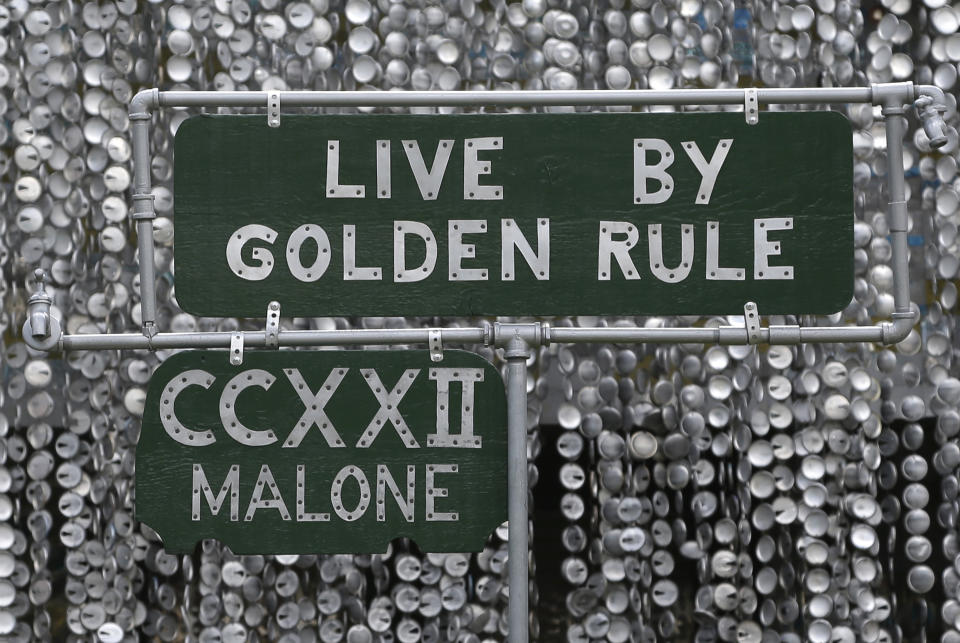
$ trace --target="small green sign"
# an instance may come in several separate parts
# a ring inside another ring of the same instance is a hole
[[[757,125],[748,125],[742,113],[457,115],[451,116],[367,115],[284,116],[279,128],[269,128],[264,116],[200,115],[182,123],[175,138],[176,295],[181,307],[197,315],[263,317],[269,301],[278,300],[288,315],[400,315],[741,314],[746,301],[756,301],[762,314],[832,314],[850,303],[853,285],[853,209],[851,128],[837,112],[763,112]]]
[[[481,551],[488,535],[506,519],[506,402],[503,382],[497,369],[474,353],[447,350],[441,362],[432,362],[427,351],[292,351],[248,352],[241,366],[231,366],[227,351],[193,351],[174,354],[157,369],[150,382],[136,457],[136,517],[159,533],[168,552],[189,552],[200,539],[217,538],[237,553],[383,553],[393,537],[410,537],[426,552]]]

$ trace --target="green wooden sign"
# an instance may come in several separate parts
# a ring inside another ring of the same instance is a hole
[[[480,551],[488,535],[506,519],[506,402],[503,382],[496,368],[475,354],[448,349],[441,362],[431,362],[427,351],[300,351],[247,352],[241,366],[230,366],[227,351],[192,351],[175,354],[158,368],[150,382],[136,457],[136,518],[158,531],[168,552],[189,552],[200,539],[217,538],[237,553],[383,553],[392,538],[410,537],[425,551]]]
[[[176,296],[182,308],[198,315],[263,317],[270,300],[279,300],[286,315],[381,315],[742,314],[744,303],[755,300],[762,314],[832,314],[850,303],[853,283],[853,212],[851,128],[837,112],[763,112],[757,125],[747,125],[742,113],[654,114],[541,114],[429,116],[387,115],[284,116],[280,128],[268,128],[265,116],[202,115],[187,119],[175,138]]]

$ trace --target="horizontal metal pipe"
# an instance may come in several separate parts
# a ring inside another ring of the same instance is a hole
[[[415,328],[411,329],[388,329],[384,330],[362,329],[327,331],[280,331],[280,344],[292,346],[302,346],[315,345],[318,337],[324,344],[333,345],[402,344],[428,343],[430,328]],[[484,339],[484,328],[448,328],[440,329],[442,342],[459,344],[470,343],[482,343]]]
[[[550,343],[664,343],[747,344],[747,333],[743,327],[725,326],[717,328],[550,328]],[[229,348],[233,333],[223,332],[201,332],[197,333],[159,333],[151,339],[140,334],[83,334],[63,335],[61,345],[64,350]],[[326,331],[284,330],[279,335],[279,346],[341,346],[427,344],[429,329],[359,329]],[[883,326],[802,327],[796,326],[776,326],[774,339],[780,343],[884,342]],[[441,329],[441,338],[444,344],[479,344],[491,339],[483,327]],[[264,331],[243,331],[244,346],[252,348],[265,347],[266,339]],[[761,343],[771,343],[770,328],[760,328]]]
[[[628,90],[512,91],[508,90],[480,91],[280,91],[280,107],[344,107],[477,106],[579,106],[602,105],[651,105],[744,104],[745,93],[744,89],[679,89],[675,90]],[[828,104],[872,102],[873,93],[870,87],[859,88],[757,88],[758,99],[761,104]],[[176,107],[200,106],[215,107],[266,107],[268,92],[217,91],[160,91],[159,106]]]
[[[617,343],[707,343],[748,344],[745,328],[731,326],[718,328],[550,328],[551,342],[562,343],[594,342]],[[788,343],[880,342],[884,339],[882,326],[801,327],[797,326],[788,327],[780,326],[781,335],[791,335],[794,340]],[[760,328],[761,343],[771,343],[769,328]]]
[[[159,333],[150,338],[141,334],[64,334],[61,340],[61,345],[64,350],[103,350],[116,349],[127,350],[155,348],[160,349],[185,348],[205,348],[230,347],[230,333]],[[256,345],[255,340],[245,337],[245,344]],[[260,345],[263,345],[262,332]]]
[[[203,348],[229,348],[233,334],[228,332],[199,332],[195,333],[160,333],[151,338],[137,334],[82,334],[64,335],[61,343],[64,350],[146,349]],[[429,329],[353,329],[325,331],[303,330],[284,330],[279,333],[279,345],[284,346],[323,346],[424,344],[428,342]],[[483,328],[441,328],[441,338],[444,343],[456,344],[483,343],[485,332]],[[265,347],[267,335],[262,331],[243,331],[244,347]]]
[[[804,343],[836,343],[883,342],[883,329],[881,325],[873,326],[829,327],[806,327],[800,328],[800,341]]]
[[[869,103],[873,102],[873,93],[870,87],[839,87],[835,88],[758,88],[758,101],[763,104],[814,104]]]
[[[551,343],[711,343],[717,343],[720,338],[719,329],[714,328],[586,328],[551,327],[550,332]],[[746,335],[744,330],[743,339],[746,344]]]

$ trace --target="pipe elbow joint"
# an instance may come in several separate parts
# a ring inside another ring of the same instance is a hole
[[[890,345],[898,343],[907,337],[913,328],[916,318],[912,310],[907,312],[896,312],[892,314],[892,321],[881,324],[882,334],[882,343],[886,345]]]
[[[155,88],[140,90],[131,100],[129,106],[129,113],[132,118],[135,115],[142,117],[149,117],[151,111],[159,106],[159,90]]]
[[[916,85],[916,94],[918,99],[925,96],[932,98],[934,103],[942,104],[946,105],[946,99],[943,90],[935,85]]]
[[[26,344],[32,348],[44,351],[50,350],[59,343],[62,335],[62,329],[58,320],[52,313],[52,297],[45,292],[44,285],[46,276],[43,270],[38,269],[35,273],[37,284],[37,289],[27,301],[27,317],[22,328],[22,336]]]
[[[914,103],[919,118],[930,145],[931,149],[938,149],[948,143],[947,128],[943,115],[946,110],[946,105],[942,98],[942,92],[937,87],[941,100],[937,100],[936,96],[925,94],[918,97]]]

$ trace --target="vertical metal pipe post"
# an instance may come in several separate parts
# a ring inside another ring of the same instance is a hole
[[[144,334],[151,338],[157,332],[156,321],[156,308],[153,222],[155,214],[151,184],[150,140],[149,133],[151,116],[148,111],[131,113],[130,118],[134,169],[133,192],[133,211],[131,217],[136,223],[139,254],[141,309],[142,324]]]
[[[528,477],[526,413],[527,409],[526,388],[527,375],[526,362],[529,356],[529,348],[526,342],[517,335],[510,339],[505,354],[507,362],[508,500],[508,562],[509,602],[508,611],[509,641],[513,643],[527,643],[529,618],[528,605],[528,551]]]
[[[893,101],[881,107],[885,122],[888,163],[887,185],[889,193],[888,220],[893,250],[891,262],[894,276],[894,296],[896,313],[910,313],[910,300],[907,235],[908,223],[908,213],[905,198],[905,184],[903,162],[903,140],[905,128],[904,105],[898,101]]]

